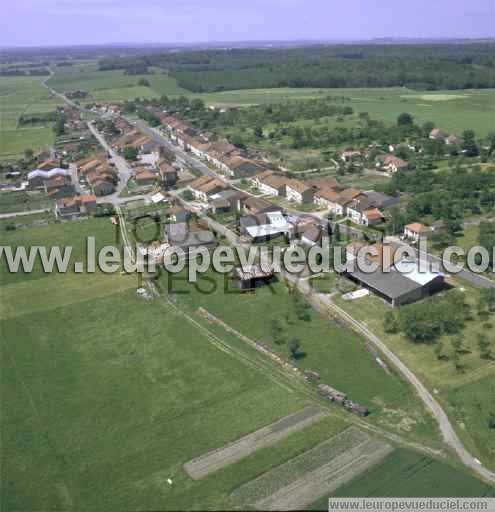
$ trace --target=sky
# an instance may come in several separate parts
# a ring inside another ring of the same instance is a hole
[[[0,20],[0,46],[24,46],[123,43],[176,43],[228,41],[282,40],[350,40],[386,37],[462,38],[495,37],[495,0],[329,0],[19,0],[3,2]]]

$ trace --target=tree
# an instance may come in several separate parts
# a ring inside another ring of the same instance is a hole
[[[122,151],[123,156],[126,160],[133,161],[137,160],[138,154],[138,149],[131,146],[125,146]]]
[[[145,78],[140,78],[137,84],[139,86],[150,87],[150,82]]]
[[[254,135],[256,139],[260,139],[263,138],[263,130],[261,126],[257,125],[256,125],[253,130]]]
[[[491,344],[488,338],[485,334],[478,334],[478,344],[480,351],[480,358],[483,359],[494,359],[494,356],[491,350]]]
[[[475,138],[475,132],[472,130],[465,130],[463,133],[463,146],[462,146],[466,156],[470,157],[474,157],[479,155],[479,149],[476,143]]]
[[[271,320],[271,328],[272,336],[274,341],[277,345],[281,345],[285,342],[285,338],[283,335],[283,325],[281,321],[277,318],[275,318]]]
[[[289,349],[291,356],[293,359],[297,359],[302,356],[300,352],[299,352],[301,345],[300,340],[297,338],[292,338],[289,344]]]
[[[428,137],[430,133],[434,128],[434,123],[430,121],[426,121],[428,122],[424,122],[421,127],[422,134],[424,137]]]
[[[29,148],[24,151],[24,155],[27,160],[31,160],[34,154],[34,151],[30,148]]]
[[[397,125],[400,127],[412,127],[413,125],[413,117],[411,114],[407,113],[402,113],[398,116],[397,121]]]
[[[397,317],[395,313],[391,311],[387,311],[384,316],[384,331],[387,333],[392,333],[390,334],[397,333],[399,330],[399,323]]]
[[[187,189],[181,193],[181,196],[184,200],[189,201],[193,200],[194,198],[194,196],[191,190]]]
[[[449,359],[447,355],[443,352],[444,346],[442,342],[440,341],[439,341],[435,344],[434,351],[434,352],[438,360],[447,360]]]
[[[489,416],[487,422],[489,430],[490,429],[495,429],[495,414],[493,411]]]

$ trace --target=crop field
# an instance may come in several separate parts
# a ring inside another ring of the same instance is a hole
[[[48,147],[55,140],[50,126],[22,127],[18,126],[19,117],[23,114],[39,114],[54,111],[57,105],[61,104],[60,100],[52,97],[47,89],[41,83],[47,77],[0,77],[0,158],[10,158],[20,155],[28,148],[35,150]]]
[[[55,89],[61,91],[80,89],[88,91],[90,95],[86,101],[122,101],[139,97],[156,97],[163,94],[172,95],[178,95],[184,92],[176,83],[175,79],[158,70],[154,73],[142,75],[126,75],[123,70],[98,71],[95,65],[83,65],[57,69],[55,75],[49,79],[48,84]],[[139,86],[138,81],[143,78],[147,79],[151,87]]]
[[[321,409],[315,406],[311,406],[286,417],[270,425],[268,425],[229,444],[186,463],[183,467],[191,477],[196,480],[204,478],[210,474],[243,459],[252,453],[262,448],[270,446],[287,437],[292,433],[297,432],[320,420],[325,416],[325,412]]]
[[[490,440],[492,435],[488,425],[488,418],[493,408],[493,386],[488,385],[493,381],[495,374],[495,361],[480,359],[477,343],[478,335],[486,331],[480,321],[468,321],[462,333],[465,345],[471,352],[462,355],[462,362],[465,366],[464,374],[457,372],[451,361],[439,360],[434,353],[434,345],[430,344],[413,343],[400,334],[385,333],[383,327],[383,317],[390,307],[377,297],[371,295],[356,301],[345,301],[335,297],[337,304],[363,322],[389,346],[418,376],[431,390],[435,390],[436,397],[442,403],[452,418],[459,434],[471,448],[474,454],[490,467],[495,467],[495,448]],[[469,303],[475,308],[479,290],[461,281],[457,286],[463,288]],[[444,344],[447,355],[451,355],[451,339],[443,335],[440,339]],[[473,403],[473,397],[476,390],[480,391]]]
[[[457,470],[446,464],[414,452],[401,449],[397,449],[389,455],[383,461],[332,494],[336,497],[443,497],[447,496],[456,497],[474,497],[495,496],[495,489],[469,475]],[[321,508],[328,511],[328,504],[325,502],[326,507]]]
[[[387,444],[372,438],[352,427],[351,428],[282,465],[277,467],[258,478],[242,486],[232,494],[232,498],[242,503],[247,503],[260,510],[300,510],[317,499],[351,480],[358,474],[378,462],[394,449]]]

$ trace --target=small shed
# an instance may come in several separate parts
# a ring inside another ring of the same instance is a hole
[[[243,267],[241,266],[234,269],[234,277],[238,285],[241,290],[251,290],[269,283],[275,279],[273,270],[266,272],[263,270],[259,264],[255,264],[248,267]]]

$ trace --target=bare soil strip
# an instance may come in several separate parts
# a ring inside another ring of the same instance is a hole
[[[248,456],[255,451],[272,445],[285,438],[295,432],[302,430],[320,420],[328,414],[317,406],[309,406],[276,422],[266,426],[231,443],[223,447],[207,453],[184,464],[184,468],[188,475],[195,480],[199,480],[220,469],[236,462]]]
[[[349,450],[318,469],[308,473],[303,477],[266,498],[255,503],[256,508],[262,510],[274,510],[278,511],[301,510],[313,502],[334,491],[380,461],[393,451],[393,447],[379,440],[371,439],[363,444]]]

